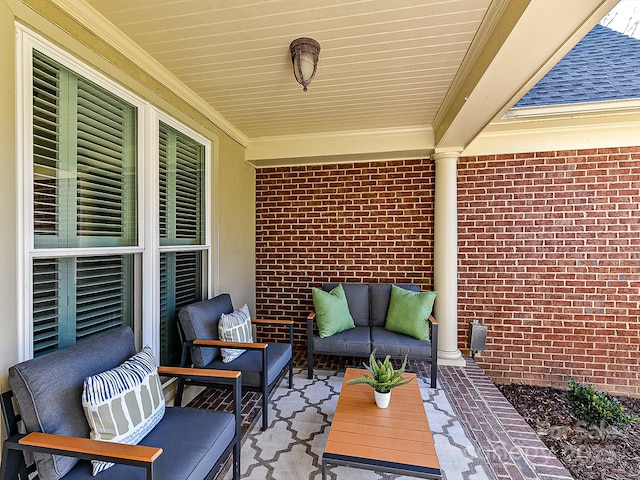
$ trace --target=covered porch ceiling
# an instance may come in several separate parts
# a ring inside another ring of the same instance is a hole
[[[105,37],[198,108],[246,148],[246,160],[256,166],[426,157],[435,151],[462,151],[493,121],[499,119],[616,4],[617,0],[331,0],[316,2],[297,0],[80,0],[52,0],[101,36]],[[322,45],[317,75],[305,94],[292,75],[289,43],[300,36],[312,37]]]

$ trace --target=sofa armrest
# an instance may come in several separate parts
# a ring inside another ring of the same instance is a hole
[[[429,336],[432,347],[432,356],[434,359],[434,363],[437,362],[438,333],[438,323],[436,319],[433,315],[430,315],[428,321],[430,333],[430,336]]]
[[[267,325],[282,326],[287,326],[292,325],[294,324],[293,320],[288,320],[268,319],[253,319],[251,323]]]
[[[211,340],[197,339],[190,343],[196,346],[208,347],[212,347],[236,349],[241,349],[260,350],[265,349],[269,346],[265,343],[258,343],[236,342],[230,342],[219,340]]]
[[[158,373],[163,376],[167,376],[179,378],[218,379],[228,379],[230,384],[231,383],[242,375],[239,371],[195,368],[168,366],[158,366]]]
[[[251,323],[258,325],[272,326],[276,328],[283,327],[288,327],[288,331],[289,337],[288,341],[293,349],[293,334],[294,320],[266,319],[253,319]]]
[[[18,434],[4,441],[3,446],[3,461],[0,467],[2,478],[20,478],[28,472],[24,465],[23,453],[28,452],[36,452],[76,458],[82,460],[98,460],[144,468],[146,472],[146,480],[154,480],[154,462],[163,452],[162,448],[101,441],[89,439],[36,432],[27,434]]]
[[[430,330],[431,352],[431,381],[430,385],[432,389],[437,387],[437,371],[438,349],[438,323],[435,317],[431,315],[428,321]]]
[[[315,327],[316,313],[314,309],[313,311],[311,311],[307,317],[307,336],[309,340],[312,339],[315,332]]]
[[[69,456],[82,455],[87,455],[87,458],[129,464],[145,464],[154,462],[163,452],[162,448],[109,442],[89,439],[36,432],[32,432],[23,437],[17,442],[21,445],[28,446],[31,450]]]
[[[314,309],[313,311],[311,311],[307,317],[307,333],[309,338],[313,338],[314,328],[314,323],[316,319],[316,313]]]
[[[307,353],[308,375],[308,379],[313,379],[313,342],[314,326],[314,322],[316,315],[316,311],[311,311],[307,317]]]
[[[233,444],[235,442],[233,463],[234,479],[239,478],[240,446],[242,419],[242,391],[241,376],[241,371],[198,368],[167,366],[158,366],[158,373],[161,375],[178,377],[178,385],[173,405],[181,407],[185,381],[193,381],[195,384],[206,385],[208,380],[215,379],[215,383],[228,384],[232,392],[232,399],[233,413],[235,420],[235,432]],[[262,352],[263,360],[266,354],[266,346]],[[150,480],[149,475],[146,480]]]

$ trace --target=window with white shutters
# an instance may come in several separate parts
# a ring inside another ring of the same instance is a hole
[[[56,249],[133,246],[137,244],[136,145],[136,108],[87,80],[75,74],[41,53],[33,51],[33,217],[34,249],[42,251],[33,261],[33,352],[36,356],[71,345],[120,325],[132,325],[133,287],[133,255],[117,255],[57,256]]]
[[[24,359],[62,349],[124,324],[133,328],[140,346],[150,344],[163,364],[179,363],[181,347],[176,320],[180,307],[205,298],[209,291],[210,241],[208,231],[208,173],[212,141],[195,132],[23,26],[16,25],[17,45],[21,59],[17,76],[21,101],[18,157],[21,161],[19,205],[21,236],[19,297],[25,300],[20,315]]]

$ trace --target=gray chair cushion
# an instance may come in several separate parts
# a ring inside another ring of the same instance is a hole
[[[370,327],[355,327],[355,328],[323,338],[316,336],[313,337],[313,349],[315,353],[337,355],[365,357],[369,355],[371,347]]]
[[[28,432],[41,432],[89,438],[89,428],[81,402],[84,378],[116,367],[136,353],[133,333],[129,327],[122,327],[85,342],[62,350],[15,365],[9,369],[9,380]],[[77,463],[77,459],[46,454],[34,454],[40,478],[46,480],[61,478]]]
[[[431,358],[431,343],[427,341],[422,341],[406,335],[388,331],[382,327],[371,327],[372,348],[376,350],[376,356],[390,355],[394,357],[404,357],[405,353],[410,357]]]
[[[262,352],[255,350],[247,350],[236,359],[228,363],[224,363],[221,358],[216,359],[206,366],[206,368],[225,370],[236,370],[242,372],[242,385],[252,387],[261,387],[262,383],[261,378]],[[276,379],[292,358],[292,351],[290,343],[268,343],[267,352],[267,385],[270,386]]]
[[[384,327],[390,300],[391,290],[392,284],[379,283],[381,284],[370,284],[370,304],[371,326]],[[420,287],[413,284],[395,284],[399,287],[408,290],[418,292],[420,291]]]
[[[138,445],[161,447],[163,452],[155,463],[155,479],[160,480],[202,480],[218,460],[233,438],[235,430],[235,419],[233,414],[204,409],[180,408],[167,408],[162,420]],[[63,480],[146,480],[145,469],[122,465],[116,465],[95,477],[91,476],[91,462],[81,461]]]
[[[369,284],[353,283],[342,283],[350,312],[356,326],[357,327],[364,327],[369,326]],[[339,284],[337,283],[326,283],[322,285],[323,290],[329,292]]]
[[[179,313],[179,320],[187,341],[192,341],[197,339],[206,340],[215,340],[219,339],[218,332],[218,323],[222,314],[229,314],[234,311],[230,295],[228,294],[221,294],[216,297],[191,304],[182,308]],[[195,367],[202,368],[209,364],[215,359],[220,357],[220,352],[218,348],[209,348],[193,347],[191,351],[191,356]]]

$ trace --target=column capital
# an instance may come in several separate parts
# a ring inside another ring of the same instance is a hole
[[[442,160],[446,160],[453,161],[457,162],[462,152],[461,150],[448,150],[446,151],[436,151],[431,155],[431,159],[436,163]]]

